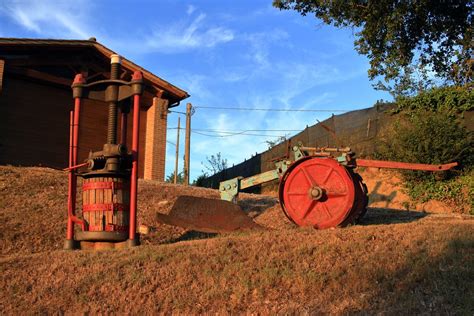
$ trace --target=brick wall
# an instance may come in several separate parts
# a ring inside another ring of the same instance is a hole
[[[146,134],[144,168],[144,179],[149,179],[161,181],[164,181],[165,173],[166,142],[167,120],[167,114],[168,100],[157,98],[153,98],[153,105],[148,109],[146,117]]]

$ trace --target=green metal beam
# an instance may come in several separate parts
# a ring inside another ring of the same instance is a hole
[[[279,174],[278,174],[277,170],[271,170],[266,172],[246,178],[241,180],[240,185],[240,189],[244,189],[247,188],[261,184],[275,180],[279,178]]]

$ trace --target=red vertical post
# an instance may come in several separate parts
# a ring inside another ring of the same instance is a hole
[[[69,168],[77,164],[78,145],[79,123],[81,102],[82,92],[84,81],[82,74],[77,74],[74,79],[72,87],[73,87],[74,110],[70,112],[70,137],[69,160]],[[69,170],[68,197],[68,210],[67,233],[64,249],[74,249],[74,223],[81,224],[84,228],[84,222],[78,219],[75,215],[76,199],[77,181],[77,177],[73,170]]]
[[[74,116],[73,123],[73,156],[72,154],[73,165],[77,164],[78,153],[78,149],[79,125],[80,116],[81,98],[75,98]]]
[[[73,212],[73,170],[70,170],[68,176],[68,209],[67,232],[67,240],[73,240],[73,222],[72,218]],[[68,166],[71,167],[73,166],[73,124],[74,111],[70,111],[70,126],[69,149],[69,161]]]
[[[77,165],[78,154],[79,132],[79,121],[80,117],[81,99],[80,97],[76,97],[75,100],[74,112],[73,123],[73,141],[72,164],[73,166]],[[71,172],[73,185],[72,186],[72,216],[75,217],[76,202],[77,184],[77,177],[73,170]],[[73,239],[73,231],[71,234],[71,239]]]
[[[121,113],[121,126],[120,139],[120,143],[126,145],[127,141],[127,114],[129,113]]]
[[[136,236],[136,221],[137,199],[138,170],[139,139],[140,105],[140,95],[137,94],[133,96],[133,121],[132,144],[132,153],[133,157],[132,166],[131,180],[130,197],[130,213],[129,240],[135,240]]]

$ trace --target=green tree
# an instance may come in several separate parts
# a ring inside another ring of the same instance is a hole
[[[273,5],[280,9],[295,10],[303,15],[313,14],[327,24],[339,27],[350,27],[356,29],[354,46],[359,53],[367,56],[370,62],[369,77],[372,80],[383,77],[384,82],[378,81],[376,88],[390,91],[395,95],[412,94],[441,83],[460,85],[472,83],[473,69],[472,21],[474,4],[469,0],[447,1],[409,0],[405,1],[387,0],[332,0],[274,0]]]
[[[203,173],[194,180],[192,184],[194,186],[201,187],[205,187],[206,180],[208,176],[206,173]]]
[[[269,150],[281,143],[287,141],[287,135],[283,135],[285,136],[280,136],[274,140],[266,140],[265,142],[267,145]]]
[[[227,159],[223,158],[220,152],[219,151],[216,155],[206,156],[206,163],[201,162],[201,163],[204,167],[207,170],[202,170],[203,174],[207,174],[209,171],[211,175],[212,175],[224,170],[228,167],[227,163]]]
[[[184,183],[184,176],[183,172],[179,172],[177,176],[177,183],[180,184]],[[168,175],[165,181],[168,183],[174,183],[174,178],[175,172],[173,171],[172,173]]]

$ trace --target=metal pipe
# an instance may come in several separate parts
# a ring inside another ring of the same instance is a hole
[[[73,141],[72,166],[77,165],[78,156],[79,132],[80,112],[81,106],[81,97],[75,98],[75,102],[73,120]],[[72,211],[71,216],[72,221],[78,224],[82,225],[84,230],[84,222],[75,216],[76,203],[77,187],[77,176],[72,170],[71,173],[73,182],[72,187]],[[73,237],[73,231],[72,234]]]
[[[378,168],[399,169],[410,170],[433,171],[445,171],[451,169],[459,164],[456,162],[445,164],[438,165],[428,164],[413,163],[409,163],[390,161],[371,160],[365,159],[356,159],[356,166],[361,167],[374,167]]]
[[[73,146],[72,161],[72,165],[77,165],[78,150],[79,124],[80,118],[81,98],[75,98],[74,112],[73,125]]]
[[[70,171],[81,168],[82,167],[89,165],[89,162],[84,162],[86,163],[82,163],[78,165],[71,166],[67,168],[64,168],[63,171]]]
[[[338,148],[332,147],[312,147],[300,146],[299,149],[304,151],[323,152],[346,152],[346,153],[351,151],[351,148],[349,147]]]
[[[130,240],[135,240],[136,234],[136,221],[137,199],[138,170],[139,136],[140,110],[139,108],[140,104],[140,95],[137,94],[133,96],[133,120],[132,143],[132,153],[133,157],[132,164],[131,180],[130,193],[130,214],[129,237]]]
[[[70,124],[69,133],[70,131],[69,138],[69,154],[68,167],[71,167],[72,165],[73,149],[72,151],[73,145],[73,128],[74,112],[72,109],[70,112]]]
[[[123,113],[122,111],[121,116],[121,127],[120,140],[120,144],[126,145],[127,141],[127,114],[129,113]]]
[[[72,219],[73,211],[73,204],[72,200],[73,194],[73,172],[74,171],[70,170],[68,176],[68,210],[67,231],[67,235],[66,240],[73,240],[73,223]],[[69,161],[68,166],[70,167],[72,166],[73,148],[73,128],[74,112],[70,110],[70,122],[69,153]]]

